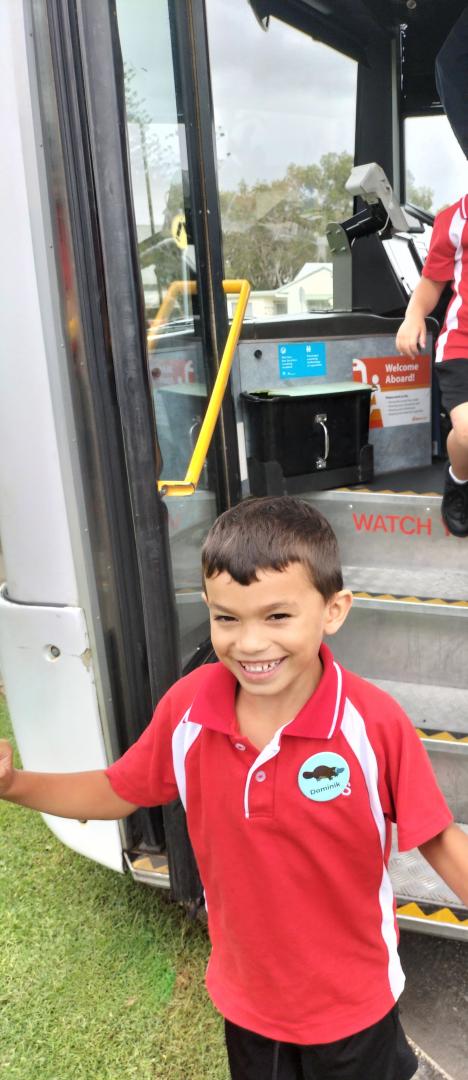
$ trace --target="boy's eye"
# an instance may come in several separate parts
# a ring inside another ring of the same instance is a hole
[[[291,616],[287,613],[277,612],[279,613],[273,613],[270,617],[269,615],[269,619],[275,621],[286,620]]]
[[[214,622],[230,623],[235,621],[235,618],[233,616],[225,615],[218,615],[214,616]]]

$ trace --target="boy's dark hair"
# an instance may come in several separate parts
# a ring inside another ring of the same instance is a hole
[[[326,601],[343,588],[343,581],[337,539],[330,525],[320,512],[301,499],[287,495],[275,497],[249,498],[220,515],[211,527],[202,549],[202,567],[205,580],[225,571],[239,584],[248,585],[257,579],[257,570],[284,570],[289,564],[298,562],[303,565],[313,584]]]

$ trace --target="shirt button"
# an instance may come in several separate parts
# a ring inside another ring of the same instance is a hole
[[[236,749],[240,751],[245,751],[246,747],[245,745],[239,742],[237,742],[234,744]]]
[[[255,779],[259,782],[263,782],[266,778],[266,774],[263,770],[259,770],[255,775]]]

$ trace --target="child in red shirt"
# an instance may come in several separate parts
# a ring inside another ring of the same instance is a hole
[[[394,821],[401,851],[417,846],[468,907],[468,838],[457,827],[433,776],[429,759],[410,721],[391,697],[338,665],[322,639],[336,633],[348,615],[352,594],[344,589],[336,539],[327,521],[305,501],[285,496],[248,500],[223,514],[211,528],[203,549],[203,577],[217,663],[204,666],[178,681],[161,700],[149,726],[138,741],[109,769],[79,774],[47,775],[13,770],[9,745],[0,746],[0,796],[47,813],[76,818],[119,818],[142,806],[169,802],[179,794],[186,809],[188,828],[206,894],[212,951],[207,974],[207,990],[225,1019],[227,1049],[232,1080],[360,1080],[409,1080],[418,1067],[399,1023],[397,1002],[405,981],[397,953],[398,935],[388,865]]]
[[[468,195],[436,216],[429,251],[420,280],[410,300],[404,321],[396,337],[396,345],[401,354],[415,358],[419,347],[424,350],[426,342],[425,319],[436,306],[447,282],[452,282],[453,295],[447,310],[445,321],[437,342],[436,365],[443,405],[450,416],[452,427],[447,440],[448,462],[441,511],[444,522],[451,533],[459,537],[468,536],[468,207]]]

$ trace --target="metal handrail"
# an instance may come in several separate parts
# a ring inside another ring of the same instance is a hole
[[[168,316],[173,306],[179,293],[188,293],[191,295],[196,294],[198,286],[196,281],[180,280],[182,281],[173,281],[169,286],[162,303],[148,330],[147,339],[148,347],[155,344],[158,338],[158,331],[162,325],[166,323]]]
[[[223,280],[223,289],[226,294],[238,294],[239,296],[218,372],[184,480],[158,480],[157,485],[162,496],[191,495],[195,493],[205,462],[223,399],[231,369],[234,354],[240,334],[251,287],[248,280]],[[180,292],[188,291],[192,294],[197,291],[197,282],[175,281],[170,285],[162,304],[148,331],[148,344],[155,340],[159,327],[164,323]]]

